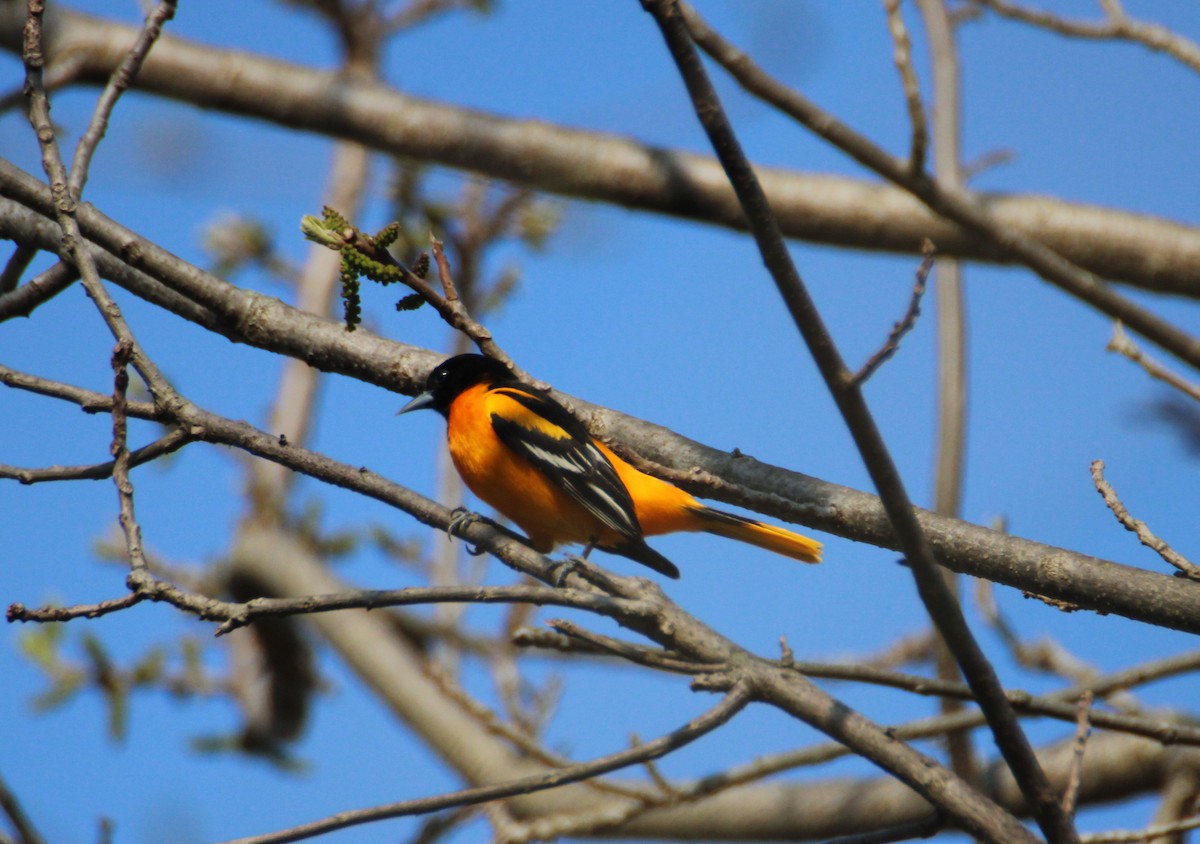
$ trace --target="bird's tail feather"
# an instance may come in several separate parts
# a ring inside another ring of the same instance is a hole
[[[735,514],[703,506],[689,508],[700,521],[700,529],[706,532],[745,542],[803,562],[818,563],[821,559],[822,543],[780,527],[767,524]]]
[[[647,566],[656,571],[677,580],[680,576],[680,570],[669,560],[648,546],[645,541],[640,539],[631,540],[620,546],[611,547],[606,549]]]

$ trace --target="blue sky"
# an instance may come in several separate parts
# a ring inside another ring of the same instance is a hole
[[[521,366],[567,392],[657,422],[698,440],[853,487],[869,488],[863,467],[747,236],[598,205],[559,200],[565,221],[544,252],[502,248],[490,268],[520,264],[523,284],[489,328]],[[237,759],[196,756],[188,737],[233,729],[237,717],[227,702],[178,702],[152,692],[135,698],[127,742],[110,742],[94,698],[39,716],[29,706],[46,682],[18,652],[27,628],[7,627],[0,636],[0,723],[8,724],[0,770],[49,841],[92,841],[101,814],[118,822],[117,842],[210,841],[272,829],[338,811],[453,788],[458,782],[327,654],[321,662],[330,685],[297,752],[312,768],[299,778]],[[1003,516],[1014,534],[1159,571],[1164,565],[1115,524],[1092,487],[1087,466],[1100,457],[1128,506],[1186,554],[1195,535],[1196,459],[1144,410],[1164,392],[1128,362],[1105,352],[1109,322],[1021,270],[973,265],[966,270],[972,370],[965,519],[985,524]],[[1077,43],[989,19],[963,28],[965,158],[1007,148],[1016,158],[977,179],[980,190],[1046,194],[1200,223],[1194,162],[1200,76],[1138,46]],[[395,40],[387,78],[408,93],[498,113],[632,136],[652,144],[708,152],[656,30],[637,2],[502,2],[493,16],[456,15]],[[134,94],[123,100],[93,169],[86,197],[115,219],[201,265],[203,227],[222,212],[251,213],[270,225],[285,256],[304,258],[299,218],[317,211],[329,156],[328,141]],[[926,624],[908,577],[890,552],[827,536],[826,565],[809,568],[709,537],[660,538],[652,543],[685,571],[668,589],[675,601],[748,647],[772,655],[785,634],[800,658],[822,659],[871,653]],[[700,3],[708,18],[776,74],[894,152],[906,150],[908,128],[880,3],[726,2]],[[111,483],[0,485],[8,542],[0,580],[2,602],[95,601],[121,593],[121,569],[96,561],[92,545],[116,527]],[[192,445],[169,463],[136,472],[139,515],[150,547],[179,563],[199,565],[219,557],[240,512],[238,457],[222,449]],[[676,679],[534,661],[534,676],[563,670],[567,688],[549,742],[584,759],[624,747],[629,732],[655,737],[712,703]],[[133,330],[181,390],[211,411],[262,423],[280,362],[157,313],[120,293]],[[339,460],[372,468],[428,494],[442,428],[437,416],[393,418],[403,398],[347,379],[327,379],[314,445]],[[917,260],[796,243],[792,253],[848,360],[861,361],[877,347],[906,305]],[[934,301],[866,393],[915,501],[929,504],[933,453]],[[0,327],[0,361],[16,368],[107,391],[111,341],[80,289],[74,287],[34,315]],[[331,42],[316,23],[281,4],[183,3],[171,33],[323,67],[336,61]],[[1086,613],[1066,616],[1004,588],[996,597],[1026,638],[1052,636],[1103,671],[1195,647],[1189,636]],[[103,460],[109,424],[56,403],[5,390],[0,396],[0,462],[29,466]],[[862,168],[720,81],[719,87],[749,153],[762,164],[862,177]],[[732,726],[662,764],[669,776],[695,775],[813,739],[810,729],[754,709]],[[182,633],[206,639],[212,629],[161,607],[70,626],[68,653],[86,628],[119,657],[131,658]],[[383,523],[401,535],[424,536],[405,516],[368,501],[305,481],[301,497],[320,502],[328,529]],[[372,328],[404,342],[444,349],[448,333],[429,310],[398,315],[378,290],[366,293]],[[895,721],[931,712],[931,702],[841,685],[834,692],[879,720]],[[1200,39],[1200,6],[1128,0],[1129,11]],[[40,173],[33,137],[20,115],[0,116],[0,154]],[[340,575],[368,585],[404,586],[409,575],[364,552],[340,567]],[[54,117],[72,140],[86,123],[96,92],[82,89],[56,97]],[[1085,814],[1082,828],[1135,827],[1149,820],[1153,800]],[[1142,698],[1151,706],[1200,700],[1200,682],[1193,678],[1151,685]],[[1132,294],[1185,329],[1200,330],[1194,303]],[[1018,671],[991,634],[982,634],[1006,681],[1037,691],[1054,684]],[[331,835],[331,842],[403,839],[410,822]],[[74,6],[136,20],[137,3],[97,2]],[[235,281],[286,298],[283,287],[248,273]],[[1041,742],[1070,729],[1036,721],[1030,731]],[[3,56],[6,89],[20,83],[20,64]],[[1094,15],[1091,2],[1059,3],[1062,10]],[[472,610],[471,623],[484,630],[496,614]],[[833,772],[865,774],[866,765],[843,761]],[[364,226],[386,223],[376,201]],[[472,674],[469,685],[488,697],[485,679]],[[455,840],[480,840],[478,825]]]

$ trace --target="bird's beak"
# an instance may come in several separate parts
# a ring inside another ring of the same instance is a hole
[[[397,412],[397,416],[403,414],[413,411],[430,408],[434,405],[434,398],[431,392],[427,391],[417,395]]]

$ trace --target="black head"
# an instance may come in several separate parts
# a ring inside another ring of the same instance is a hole
[[[502,363],[494,359],[475,354],[464,354],[447,359],[433,369],[426,381],[425,390],[401,409],[399,413],[428,408],[434,409],[445,416],[450,405],[456,397],[469,388],[484,383],[492,384],[513,381],[513,376]]]

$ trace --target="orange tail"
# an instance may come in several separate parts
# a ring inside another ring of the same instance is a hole
[[[821,559],[822,543],[783,528],[760,522],[734,514],[702,506],[688,508],[700,521],[699,530],[745,542],[806,563],[818,563]]]

